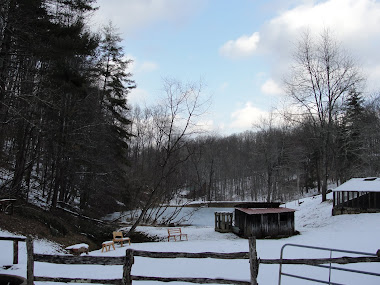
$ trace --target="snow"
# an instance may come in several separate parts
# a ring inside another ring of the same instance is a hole
[[[332,206],[331,200],[321,203],[321,197],[317,196],[288,203],[283,206],[295,209],[295,220],[296,228],[301,234],[285,239],[271,239],[257,240],[257,248],[258,256],[263,259],[279,259],[281,249],[284,244],[296,244],[316,246],[363,252],[374,253],[380,248],[379,240],[380,228],[380,213],[331,216]],[[131,248],[139,250],[181,252],[248,252],[248,240],[240,238],[231,233],[221,233],[215,232],[213,227],[214,215],[210,208],[206,208],[210,211],[197,211],[194,216],[194,221],[204,220],[203,225],[181,227],[184,234],[188,234],[189,241],[167,242],[167,230],[163,227],[141,227],[137,229],[161,238],[162,242],[140,243],[134,243],[130,246],[121,247],[117,245],[115,250],[102,253],[100,244],[99,249],[88,253],[93,256],[124,256],[126,248]],[[223,278],[241,280],[249,280],[249,265],[248,260],[186,259],[156,259],[136,257],[132,270],[133,275],[173,277],[177,276],[190,277]],[[35,267],[35,274],[39,276],[105,278],[122,278],[122,266],[72,265],[59,265],[36,262]],[[12,241],[0,241],[0,269],[0,273],[26,276],[26,262],[25,243],[21,242],[19,246],[20,251],[19,264],[7,269],[1,266],[12,264]],[[343,284],[380,284],[380,277],[333,271],[331,281]],[[328,281],[328,269],[305,266],[286,265],[282,267],[285,272]],[[284,250],[284,258],[330,258],[330,251],[325,252],[288,246]],[[258,277],[258,284],[278,284],[279,266],[261,264]],[[35,244],[35,252],[49,254],[62,254],[62,249],[57,245],[47,241],[37,240]],[[346,265],[345,268],[349,268],[380,273],[380,263],[366,263],[364,264]],[[291,284],[316,284],[311,282],[282,276],[282,285]],[[333,253],[332,257],[350,256],[346,253]],[[164,284],[157,282],[139,282],[135,281],[134,284]],[[13,234],[0,230],[0,236],[9,236]],[[173,284],[190,284],[181,282],[173,282]],[[34,282],[38,285],[47,284],[42,282]],[[327,197],[331,199],[331,192]]]
[[[66,247],[65,249],[69,250],[72,249],[89,248],[89,245],[84,243],[80,243],[82,244],[77,244]]]
[[[380,178],[370,177],[366,178],[353,178],[344,183],[332,190],[333,192],[344,191],[366,192],[380,192]]]

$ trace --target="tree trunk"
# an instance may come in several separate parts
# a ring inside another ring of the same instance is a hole
[[[19,192],[21,188],[22,182],[24,175],[26,166],[27,144],[27,140],[28,136],[27,133],[27,129],[28,127],[23,124],[21,128],[20,128],[18,132],[18,136],[17,140],[18,150],[16,155],[16,159],[13,179],[12,180],[11,189],[11,193],[16,196]]]

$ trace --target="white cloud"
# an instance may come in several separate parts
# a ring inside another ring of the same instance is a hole
[[[198,121],[193,128],[195,132],[203,132],[201,131],[208,132],[213,131],[215,128],[214,121],[212,120],[206,120],[204,121]]]
[[[136,59],[133,55],[129,54],[125,55],[123,58],[123,60],[127,61],[130,60],[132,61],[128,64],[127,69],[126,71],[128,72],[135,73],[136,69]]]
[[[290,59],[296,44],[299,40],[302,32],[309,30],[313,36],[318,36],[322,33],[324,29],[329,29],[343,49],[347,50],[358,62],[358,66],[363,68],[364,70],[375,69],[378,62],[380,62],[380,53],[377,51],[380,44],[380,2],[371,0],[330,0],[326,1],[312,1],[283,12],[264,25],[260,31],[261,38],[258,50],[267,52],[274,60],[274,65],[271,77],[277,78],[287,73]],[[368,74],[367,86],[372,86],[378,84],[378,79]]]
[[[284,93],[281,87],[272,79],[269,79],[265,81],[261,87],[261,92],[265,93],[263,94],[274,95],[280,95]]]
[[[132,105],[143,105],[145,102],[150,96],[149,92],[144,89],[138,87],[134,89],[128,94],[128,103]]]
[[[244,107],[238,110],[234,111],[231,115],[232,122],[230,123],[229,127],[234,129],[243,130],[251,129],[254,123],[259,123],[262,118],[267,118],[269,115],[269,113],[258,108],[253,106],[252,102],[247,102],[244,106]]]
[[[158,22],[166,22],[176,24],[172,26],[177,26],[187,20],[200,6],[204,5],[201,0],[184,1],[172,0],[98,0],[97,3],[100,9],[95,13],[93,21],[97,24],[104,24],[111,20],[116,26],[120,28],[120,31],[128,35],[138,32],[141,29]]]
[[[319,35],[325,29],[329,29],[336,37],[338,42],[342,42],[345,48],[354,52],[358,51],[359,53],[364,54],[370,51],[375,55],[375,42],[379,43],[380,9],[380,3],[372,0],[330,0],[322,2],[303,4],[289,10],[285,11],[264,25],[260,31],[261,37],[261,42],[260,50],[270,52],[270,54],[276,54],[279,59],[284,58],[288,58],[295,45],[300,38],[301,32],[308,30],[315,35]]]
[[[380,91],[379,79],[380,77],[380,64],[379,64],[377,65],[376,65],[368,67],[364,70],[365,76],[366,79],[367,77],[367,84],[366,82],[368,92],[371,94],[372,93],[379,93]]]
[[[230,84],[228,82],[224,82],[219,86],[219,90],[223,92],[224,91],[228,88]]]
[[[285,33],[297,32],[301,29],[308,28],[319,31],[326,27],[335,31],[339,36],[352,38],[353,33],[359,36],[362,31],[372,34],[373,32],[377,34],[380,21],[380,4],[372,0],[330,0],[313,4],[310,3],[298,6],[283,13],[269,22],[269,28],[275,28],[275,31],[289,31]]]
[[[127,54],[124,59],[127,60],[132,60],[132,62],[128,65],[128,69],[127,71],[132,73],[133,74],[147,73],[152,72],[158,69],[159,68],[158,64],[152,61],[144,61],[140,63],[140,62],[137,58],[130,54]]]
[[[260,40],[260,36],[258,32],[254,32],[251,36],[244,35],[235,40],[230,40],[225,43],[219,50],[220,54],[223,56],[231,58],[240,58],[250,56],[256,51],[258,45]]]
[[[154,62],[148,61],[146,61],[142,63],[138,68],[137,72],[141,72],[143,73],[150,72],[154,71],[158,69],[158,65]]]
[[[380,2],[372,0],[337,0],[317,1],[301,1],[304,3],[286,10],[280,11],[278,15],[265,23],[260,29],[255,31],[250,37],[243,36],[237,40],[230,40],[220,49],[220,53],[226,56],[235,57],[241,56],[268,55],[273,64],[271,76],[276,79],[287,73],[293,50],[294,51],[296,43],[300,40],[301,33],[309,29],[313,35],[317,36],[322,33],[324,29],[329,29],[336,38],[337,41],[342,43],[343,48],[349,51],[359,61],[359,65],[366,69],[370,66],[374,69],[377,62],[380,62],[380,53],[377,51],[380,44]],[[251,41],[247,40],[251,37]]]

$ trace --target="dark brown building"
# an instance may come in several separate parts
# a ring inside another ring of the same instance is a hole
[[[294,214],[295,210],[287,208],[235,208],[235,227],[239,227],[239,234],[247,238],[253,236],[257,238],[273,238],[286,237],[294,235],[295,231]]]

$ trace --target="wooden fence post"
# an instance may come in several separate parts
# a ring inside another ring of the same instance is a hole
[[[31,237],[27,237],[26,241],[27,257],[27,285],[33,285],[34,283],[34,258],[33,241]]]
[[[125,285],[132,285],[132,281],[131,274],[132,266],[134,262],[133,249],[127,249],[126,252],[125,262],[123,268],[123,277],[122,284]]]
[[[256,238],[254,237],[250,237],[249,240],[249,253],[250,271],[251,281],[251,285],[258,285],[257,280],[258,273],[259,269],[259,261],[257,257],[256,246]]]
[[[17,240],[13,240],[13,264],[18,264],[18,242]]]

